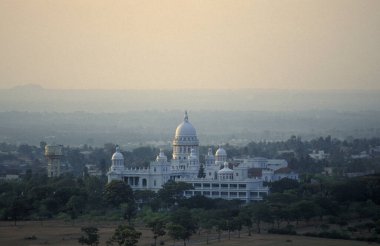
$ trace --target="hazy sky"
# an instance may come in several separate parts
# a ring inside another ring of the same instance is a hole
[[[0,0],[0,88],[8,88],[18,85],[33,83],[54,89],[180,89],[188,88],[199,89],[207,88],[226,89],[255,88],[298,89],[380,89],[380,0],[275,0],[241,1],[237,0],[161,1],[63,0]]]

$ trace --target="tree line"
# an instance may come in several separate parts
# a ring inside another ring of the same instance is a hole
[[[281,158],[287,160],[290,168],[302,174],[322,172],[325,167],[330,167],[334,169],[334,175],[341,175],[348,172],[361,172],[372,170],[376,172],[380,172],[379,162],[380,158],[380,153],[374,154],[369,153],[372,147],[380,146],[380,138],[339,140],[329,136],[316,138],[311,140],[303,140],[299,137],[291,136],[287,141],[275,141],[271,142],[263,141],[250,143],[245,146],[232,146],[227,143],[223,146],[227,151],[229,158],[245,156],[256,156],[270,158]],[[100,171],[105,175],[111,164],[111,157],[115,150],[115,144],[111,143],[107,143],[102,147],[93,147],[86,144],[80,147],[76,147],[64,146],[62,163],[72,168],[71,172],[76,176],[82,176],[86,171],[85,164],[92,164],[97,166]],[[17,145],[5,143],[0,143],[0,173],[7,171],[3,163],[12,163],[14,169],[25,169],[20,171],[25,171],[29,169],[35,172],[44,172],[46,165],[46,161],[44,155],[44,148],[47,142],[41,141],[39,146],[34,146],[25,144]],[[121,150],[126,164],[131,167],[147,167],[152,159],[153,161],[160,150],[155,147],[143,146],[129,151]],[[329,154],[329,158],[321,161],[312,160],[309,155],[313,150],[321,150]],[[218,146],[199,146],[200,162],[204,164],[204,157],[207,153],[209,147],[211,147],[216,150]],[[367,152],[370,158],[358,159],[352,159],[351,155],[358,154],[364,151]],[[165,153],[169,158],[172,154],[171,150],[166,150]],[[18,167],[14,163],[19,163]]]
[[[105,177],[101,178],[86,176],[79,178],[69,174],[58,178],[47,178],[46,175],[32,174],[26,176],[20,181],[0,181],[0,220],[13,220],[16,225],[18,220],[39,220],[43,223],[46,219],[83,220],[114,220],[121,221],[124,227],[119,230],[134,230],[133,225],[142,223],[153,230],[154,242],[160,237],[166,234],[174,240],[182,240],[185,244],[196,231],[206,234],[208,242],[208,234],[216,233],[220,239],[223,233],[228,233],[245,231],[249,234],[267,232],[274,233],[297,234],[297,226],[307,224],[318,225],[318,230],[308,233],[312,236],[318,236],[372,240],[377,241],[380,231],[380,176],[376,175],[354,178],[334,178],[315,175],[307,175],[299,182],[287,178],[268,184],[272,192],[261,202],[245,204],[238,200],[211,199],[203,196],[195,196],[187,199],[183,195],[184,191],[193,188],[188,183],[169,181],[157,193],[147,190],[133,191],[129,185],[122,181],[114,181],[107,184]],[[340,231],[329,230],[338,226]]]

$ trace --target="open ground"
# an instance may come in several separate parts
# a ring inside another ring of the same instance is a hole
[[[78,239],[81,235],[81,227],[86,226],[94,226],[99,228],[100,241],[100,245],[106,245],[106,241],[110,238],[114,230],[120,222],[81,222],[45,221],[42,223],[38,221],[19,221],[15,227],[11,221],[2,221],[0,224],[0,245],[24,246],[29,245],[58,245],[62,246],[75,245],[79,245]],[[315,238],[301,236],[279,235],[267,234],[265,233],[248,236],[246,232],[242,231],[240,239],[237,233],[232,233],[229,241],[227,233],[223,234],[220,242],[218,242],[216,234],[210,235],[209,245],[221,246],[230,245],[278,246],[282,245],[295,246],[345,246],[350,245],[354,246],[367,245],[370,243],[355,241]],[[148,228],[136,227],[136,229],[142,232],[142,236],[138,244],[142,246],[150,246],[153,242],[153,237],[151,232]],[[206,236],[203,232],[201,235],[193,235],[187,245],[206,245]],[[183,241],[174,241],[166,236],[162,238],[164,245],[183,245]],[[159,237],[157,244],[161,241]],[[34,235],[36,239],[31,239]]]

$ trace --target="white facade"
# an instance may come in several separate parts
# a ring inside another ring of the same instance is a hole
[[[173,156],[169,162],[162,149],[156,159],[150,163],[149,167],[145,168],[129,168],[124,166],[124,159],[118,148],[112,158],[112,164],[108,173],[108,182],[115,180],[123,180],[129,184],[133,190],[149,190],[158,191],[169,180],[183,181],[192,184],[195,189],[186,191],[184,195],[188,197],[196,195],[202,195],[212,198],[237,199],[248,201],[260,200],[268,194],[268,187],[263,186],[263,178],[252,178],[248,177],[248,170],[256,165],[263,165],[262,168],[272,168],[272,177],[274,171],[288,166],[285,160],[255,162],[253,163],[249,161],[242,163],[238,166],[231,168],[227,161],[227,152],[220,146],[214,156],[210,147],[203,164],[205,176],[204,178],[197,178],[200,167],[199,158],[199,141],[196,134],[196,130],[189,121],[186,111],[184,121],[177,127],[173,141]]]
[[[239,165],[233,169],[235,170],[239,170],[244,167],[248,168],[248,170],[256,170],[255,175],[247,177],[260,179],[263,181],[268,182],[272,182],[277,181],[284,178],[287,178],[295,180],[299,180],[299,174],[288,168],[288,164],[286,160],[282,159],[269,159],[262,157],[256,157],[254,158],[249,158],[241,159],[239,158],[232,160]],[[246,175],[248,173],[242,170],[242,175]]]
[[[288,164],[286,160],[282,159],[269,159],[262,157],[254,157],[256,158],[236,159],[236,160],[243,163],[249,167],[252,168],[258,168],[269,169],[275,171],[282,168],[288,167]]]
[[[313,151],[310,155],[309,153],[310,158],[311,158],[316,161],[319,161],[324,160],[328,158],[329,158],[329,154],[326,153],[322,150],[318,150],[320,151],[313,150]]]

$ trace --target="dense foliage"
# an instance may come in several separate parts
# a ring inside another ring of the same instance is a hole
[[[380,176],[376,175],[354,178],[335,178],[313,175],[299,183],[286,179],[271,183],[273,191],[264,201],[245,205],[238,201],[230,201],[219,199],[211,199],[201,196],[197,196],[186,199],[180,196],[181,192],[192,187],[182,183],[170,182],[157,193],[145,191],[132,192],[129,186],[121,181],[115,181],[107,185],[105,179],[93,177],[77,178],[71,175],[50,179],[43,175],[32,175],[20,181],[6,182],[0,183],[0,215],[2,220],[29,220],[33,219],[44,220],[51,218],[60,218],[71,220],[80,218],[85,219],[102,219],[123,220],[131,226],[136,220],[144,220],[146,225],[151,228],[154,235],[154,240],[166,234],[175,239],[186,242],[197,229],[206,232],[217,231],[220,237],[222,231],[240,231],[245,228],[250,232],[262,233],[263,224],[272,225],[269,232],[293,234],[297,232],[294,227],[300,222],[307,223],[315,223],[340,226],[353,233],[357,231],[368,230],[375,236],[380,232]],[[308,234],[319,236],[337,234],[325,233]],[[365,225],[360,225],[357,221],[362,221]]]

